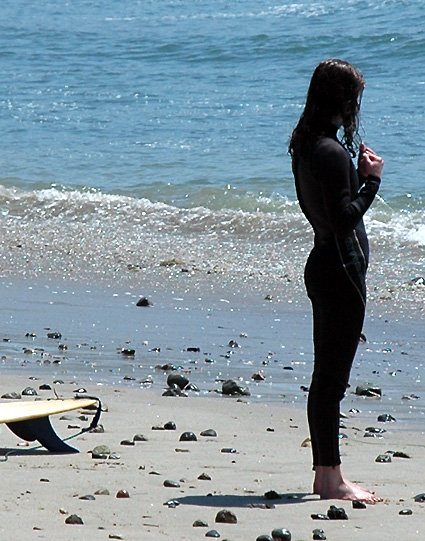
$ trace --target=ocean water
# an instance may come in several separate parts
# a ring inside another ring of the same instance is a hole
[[[0,162],[0,273],[1,277],[62,278],[80,281],[102,280],[127,284],[150,272],[159,280],[182,271],[199,281],[217,277],[228,283],[267,284],[268,290],[295,300],[303,296],[302,269],[313,238],[296,202],[287,142],[301,112],[311,72],[320,60],[340,56],[358,66],[367,81],[362,106],[362,138],[385,158],[386,165],[380,194],[366,218],[372,249],[369,288],[371,299],[398,311],[424,313],[425,288],[425,186],[423,168],[425,153],[425,75],[422,68],[425,42],[425,8],[421,0],[328,0],[266,3],[249,0],[223,0],[97,1],[75,0],[71,2],[3,0],[0,27],[0,124],[2,147]]]

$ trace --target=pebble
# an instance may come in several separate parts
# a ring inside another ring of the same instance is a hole
[[[136,306],[139,307],[148,307],[153,306],[152,302],[148,299],[145,297],[143,297],[137,301]]]
[[[116,495],[116,498],[130,498],[130,495],[128,491],[124,489],[122,489],[118,491]]]
[[[354,500],[353,502],[352,500],[352,505],[353,509],[364,509],[367,507],[366,503],[360,500]]]
[[[327,512],[327,516],[328,516],[330,520],[348,520],[348,516],[344,508],[339,508],[333,505],[331,505]]]
[[[134,356],[135,354],[135,349],[127,348],[122,348],[121,350],[121,354],[125,356]]]
[[[108,446],[104,445],[100,445],[95,447],[92,451],[92,458],[105,458],[105,455],[107,455],[111,454],[111,450]]]
[[[21,399],[21,395],[15,392],[10,392],[12,393],[7,393],[1,396],[2,399]]]
[[[208,429],[201,432],[200,435],[204,437],[217,437],[217,432],[213,429]]]
[[[167,385],[171,388],[176,387],[182,390],[189,384],[189,379],[185,376],[182,374],[169,374],[167,378]]]
[[[179,441],[197,441],[197,439],[196,435],[192,432],[186,432],[182,433],[179,439]]]
[[[210,531],[206,532],[205,537],[218,538],[221,536],[217,530],[208,530]]]
[[[261,535],[256,538],[256,541],[273,541],[273,539],[268,535]]]
[[[273,541],[291,541],[292,537],[291,533],[288,529],[284,528],[276,528],[278,529],[274,529],[271,533]]]
[[[407,454],[403,452],[400,451],[396,451],[392,453],[393,457],[400,458],[410,459],[411,457]]]
[[[203,473],[198,476],[198,480],[211,480],[211,476],[205,473]]]
[[[399,511],[399,515],[412,515],[413,513],[414,512],[410,509],[403,509]]]
[[[163,504],[170,508],[175,508],[180,505],[180,502],[177,500],[169,500]]]
[[[148,438],[142,434],[136,434],[135,436],[134,434],[133,441],[136,442],[144,442],[148,441]]]
[[[81,525],[84,524],[82,518],[75,514],[72,514],[65,519],[65,523],[68,524],[77,524]]]
[[[125,446],[134,446],[135,444],[134,438],[133,440],[131,440],[125,439],[127,440],[122,440],[120,443],[120,445]]]
[[[28,387],[24,389],[21,394],[24,396],[36,396],[38,395],[37,391],[34,388]]]
[[[422,494],[419,494],[414,497],[414,501],[417,502],[421,503],[425,502],[425,493],[420,493]]]
[[[89,494],[87,495],[82,496],[78,499],[88,501],[92,501],[96,499],[94,495]]]
[[[232,454],[237,453],[236,449],[234,448],[222,448],[221,451],[221,453],[227,453]]]
[[[264,497],[268,500],[274,500],[281,499],[281,495],[275,491],[274,490],[270,490],[264,494]]]
[[[314,520],[330,520],[329,516],[322,514],[311,514],[311,518]]]
[[[192,526],[195,527],[208,527],[208,523],[202,520],[195,520],[195,521]]]
[[[250,392],[248,388],[240,385],[235,381],[233,380],[226,380],[222,385],[222,393],[226,395],[230,395],[233,396],[237,395],[242,396],[250,396]]]
[[[381,397],[382,395],[382,389],[378,386],[367,383],[357,386],[356,389],[355,394],[360,396],[377,397]]]
[[[110,491],[107,489],[99,489],[93,494],[98,495],[103,495],[107,496],[110,495]]]
[[[263,381],[267,378],[266,377],[263,370],[259,370],[259,371],[255,373],[251,376],[252,380],[257,381]]]
[[[327,539],[325,533],[322,529],[316,529],[312,531],[313,535],[312,539],[315,540],[325,540]]]
[[[167,430],[176,430],[176,426],[175,422],[171,421],[164,423],[164,429]]]
[[[390,454],[381,454],[376,457],[375,462],[380,463],[388,463],[392,462],[392,459]]]
[[[215,522],[220,523],[225,523],[236,524],[237,522],[237,518],[235,514],[231,511],[224,509],[220,511],[219,511],[216,516],[215,518]]]
[[[392,415],[388,414],[382,414],[378,416],[377,421],[380,422],[396,422],[396,420]]]
[[[163,482],[163,486],[165,487],[172,488],[180,488],[181,485],[178,482],[170,480],[166,480]]]
[[[382,434],[386,432],[386,430],[382,428],[372,427],[368,427],[364,430],[367,432],[375,434]]]
[[[47,333],[47,338],[52,339],[58,339],[62,338],[62,334],[59,332],[51,332]]]

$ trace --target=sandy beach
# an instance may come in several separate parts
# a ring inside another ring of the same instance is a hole
[[[425,491],[422,475],[425,438],[422,428],[423,398],[422,321],[400,320],[373,312],[364,328],[368,341],[360,346],[344,408],[341,446],[345,473],[350,479],[376,491],[385,501],[356,510],[349,502],[321,501],[311,493],[311,457],[305,411],[312,357],[311,322],[307,304],[292,306],[283,300],[266,298],[262,290],[252,294],[214,292],[204,296],[186,291],[81,287],[23,282],[3,284],[2,376],[0,395],[32,387],[42,399],[71,398],[77,389],[99,397],[105,406],[100,422],[105,432],[84,434],[70,441],[81,453],[72,455],[54,455],[44,450],[31,451],[3,424],[0,428],[2,456],[12,449],[25,452],[11,455],[1,464],[3,484],[0,527],[8,539],[161,539],[198,540],[214,529],[223,540],[254,540],[276,528],[287,528],[295,541],[312,539],[314,529],[323,529],[328,540],[422,539],[425,506],[413,498]],[[89,425],[92,414],[77,411],[51,417],[58,434],[64,438]],[[184,375],[196,387],[181,397],[162,396],[170,373]],[[229,379],[249,388],[250,396],[231,397],[220,394],[223,381]],[[311,514],[326,514],[332,504],[345,509],[349,520],[313,521]],[[355,394],[356,386],[367,380],[382,388],[382,398],[366,398]],[[238,523],[216,523],[216,514],[225,509],[234,513]],[[91,451],[101,444],[110,448],[105,458],[93,458]],[[136,303],[144,292],[153,306],[137,308]],[[390,413],[397,422],[377,422],[378,414]],[[383,434],[365,438],[368,427],[385,429]],[[184,432],[193,432],[197,441],[179,441]],[[390,451],[391,462],[375,462],[377,457]],[[66,519],[75,514],[84,524],[66,524]],[[273,490],[280,498],[270,500],[264,495]],[[51,331],[62,333],[59,339],[47,338]],[[130,498],[117,498],[118,491],[126,490]],[[168,422],[175,423],[175,430],[163,429]],[[253,374],[263,373],[264,380],[253,380]],[[211,428],[217,436],[200,435]],[[142,435],[146,441],[133,441],[135,435]],[[412,515],[398,514],[410,508]],[[40,390],[46,383],[52,389]]]

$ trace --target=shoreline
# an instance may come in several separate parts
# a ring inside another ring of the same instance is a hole
[[[309,437],[305,409],[307,394],[300,386],[308,387],[312,362],[311,321],[308,304],[289,303],[281,299],[266,300],[258,291],[248,295],[240,291],[198,292],[142,287],[136,289],[18,281],[3,283],[3,291],[2,368],[1,395],[33,387],[41,399],[70,398],[78,388],[99,397],[108,409],[100,417],[105,433],[87,433],[71,441],[81,452],[76,455],[53,455],[42,451],[11,457],[2,465],[4,490],[0,516],[8,526],[8,538],[67,539],[173,539],[193,541],[205,537],[206,531],[217,530],[223,539],[254,540],[276,528],[289,528],[294,540],[311,539],[313,529],[322,528],[329,539],[345,538],[363,540],[388,538],[419,539],[425,512],[424,504],[413,501],[425,488],[419,475],[425,438],[423,428],[422,323],[370,315],[365,326],[366,344],[361,344],[352,373],[351,387],[341,406],[344,413],[341,446],[344,472],[349,479],[376,491],[385,501],[362,510],[353,509],[350,502],[321,501],[311,494],[311,448],[301,445]],[[169,373],[183,374],[200,389],[183,397],[162,396]],[[52,424],[62,438],[89,424],[89,419],[82,421],[78,412],[65,416],[52,416]],[[223,380],[230,378],[249,387],[252,396],[230,397],[219,394]],[[371,380],[382,387],[382,399],[355,396],[356,384]],[[315,521],[310,514],[325,514],[331,505],[345,508],[349,521]],[[4,425],[0,425],[3,449],[27,449]],[[94,461],[90,452],[97,445],[107,445],[119,458]],[[215,523],[215,515],[224,508],[236,513],[238,524]],[[391,451],[406,453],[410,458],[392,458],[391,463],[375,463],[376,456]],[[391,413],[398,421],[386,424],[376,421],[379,413]],[[64,520],[73,513],[81,517],[84,525],[67,525]],[[194,432],[198,441],[182,442],[178,439],[184,431]],[[367,427],[383,428],[385,433],[365,438]],[[133,445],[121,445],[122,440],[132,441],[137,433],[148,438]],[[153,306],[136,307],[141,296],[147,296]],[[172,372],[154,367],[169,363],[181,368]],[[155,430],[171,420],[176,424],[176,430]],[[263,494],[273,490],[281,496],[278,500],[267,500]],[[252,374],[263,370],[266,380],[253,382]],[[201,431],[214,428],[218,437],[202,437]],[[118,490],[127,490],[131,498],[115,498]],[[61,332],[61,339],[47,338],[49,332]],[[124,356],[121,350],[135,348],[134,356]],[[412,509],[412,516],[398,515],[402,509]],[[202,520],[209,526],[193,527],[195,520]],[[175,488],[163,486],[166,480],[179,484]],[[403,400],[402,395],[417,395],[418,399]],[[110,495],[95,494],[105,488]],[[46,383],[53,390],[39,390]],[[239,347],[228,346],[233,339]]]

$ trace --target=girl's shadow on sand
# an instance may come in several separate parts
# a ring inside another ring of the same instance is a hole
[[[287,493],[278,495],[281,497],[274,499],[268,499],[263,496],[245,495],[222,495],[186,496],[175,498],[181,505],[189,505],[209,507],[243,507],[272,508],[277,505],[288,504],[305,503],[309,501],[316,501],[318,497],[310,493]]]

